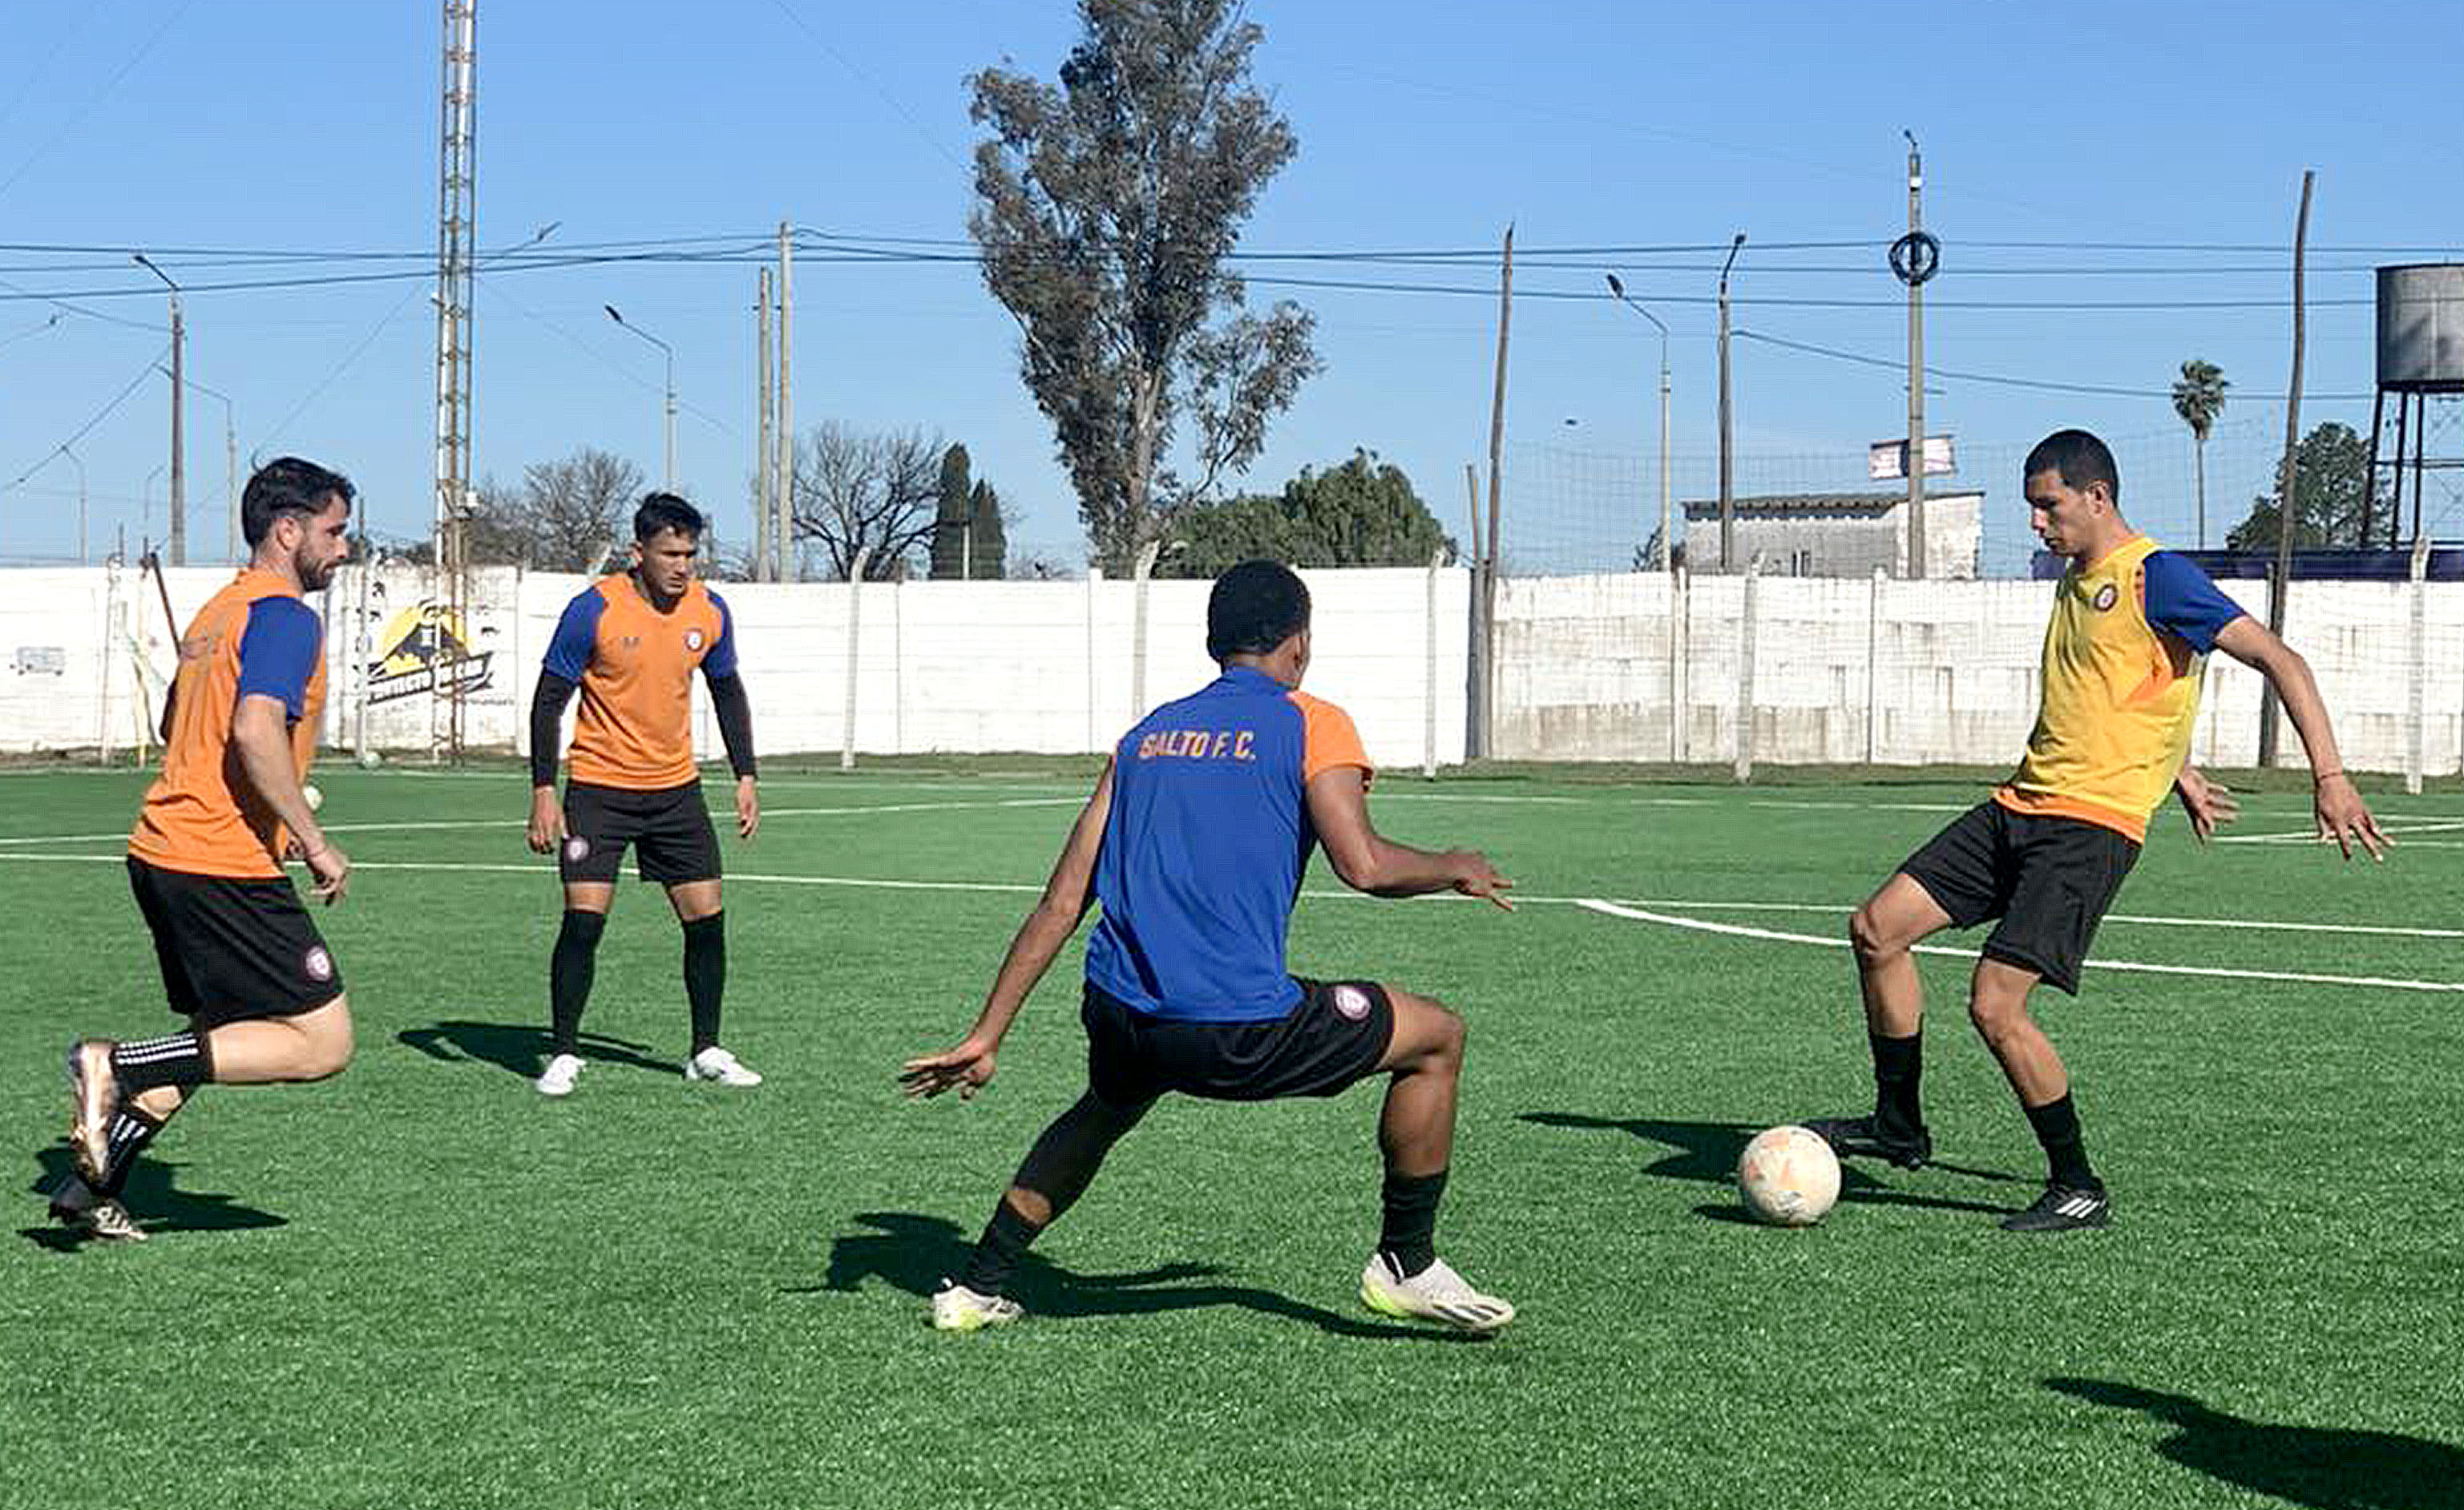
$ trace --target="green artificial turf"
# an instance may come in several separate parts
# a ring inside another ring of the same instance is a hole
[[[1930,957],[1926,1095],[1942,1166],[1915,1172],[1852,1164],[1839,1208],[1801,1233],[1742,1222],[1729,1175],[1753,1129],[1866,1106],[1867,1057],[1844,949],[1600,915],[1576,900],[1816,939],[1980,787],[1613,785],[1535,776],[1380,782],[1372,811],[1397,840],[1480,846],[1521,884],[1522,908],[1361,900],[1314,871],[1292,930],[1295,970],[1390,978],[1461,1009],[1471,1039],[1441,1251],[1522,1311],[1502,1338],[1473,1343],[1372,1318],[1353,1294],[1376,1224],[1375,1085],[1324,1103],[1161,1105],[1021,1271],[1024,1324],[965,1338],[932,1333],[923,1298],[955,1269],[1027,1142],[1083,1083],[1074,950],[1053,970],[976,1102],[900,1103],[898,1061],[961,1036],[1086,785],[1060,763],[776,777],[758,842],[728,841],[729,1043],[770,1079],[749,1094],[685,1085],[678,933],[658,892],[627,881],[602,949],[581,1087],[561,1104],[533,1094],[558,900],[551,864],[522,847],[523,777],[324,768],[325,819],[359,866],[347,902],[319,917],[349,985],[359,1058],[330,1083],[202,1092],[142,1166],[128,1197],[153,1241],[76,1245],[49,1224],[36,1190],[66,1164],[60,1052],[71,1037],[165,1031],[152,955],[116,857],[143,778],[77,772],[0,774],[0,880],[14,927],[14,1007],[0,1018],[0,1110],[20,1149],[0,1262],[0,1486],[24,1506],[1560,1506],[2453,1505],[2464,1490],[2452,1135],[2464,1071],[2464,993],[2091,968],[2081,998],[2040,997],[2119,1215],[2107,1232],[2022,1238],[1993,1225],[2035,1194],[2041,1156],[1961,1008],[1964,960]],[[2374,797],[2408,844],[2381,867],[2292,842],[2196,845],[2167,814],[2097,943],[2104,960],[2464,984],[2464,937],[2130,922],[2142,918],[2464,929],[2464,800]],[[2299,833],[2300,796],[2253,798],[2238,836]]]

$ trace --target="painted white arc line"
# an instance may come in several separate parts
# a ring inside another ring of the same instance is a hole
[[[2214,967],[2182,966],[2114,960],[2090,960],[2089,969],[2234,979],[2269,980],[2296,983],[2371,987],[2424,992],[2464,994],[2464,982],[2441,982],[2290,972],[2269,972]],[[1729,936],[1843,949],[1849,946],[1845,937],[1826,937],[1706,921],[1622,907],[1598,898],[1579,899],[1577,907],[1613,917]],[[1911,952],[1971,960],[1974,952],[1953,948],[1920,945]]]

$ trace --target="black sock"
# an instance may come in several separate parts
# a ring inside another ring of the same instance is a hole
[[[726,959],[723,910],[682,924],[684,942],[684,974],[692,1019],[692,1053],[695,1055],[717,1044],[726,972]]]
[[[1922,1067],[1922,1032],[1904,1037],[1891,1037],[1869,1032],[1877,1089],[1877,1127],[1887,1132],[1911,1136],[1924,1127],[1919,1096]]]
[[[123,1106],[115,1114],[108,1130],[105,1175],[98,1194],[116,1197],[124,1186],[127,1174],[138,1157],[161,1130],[164,1124],[133,1105]]]
[[[567,908],[553,952],[551,965],[552,1053],[561,1055],[576,1053],[579,1023],[594,981],[595,952],[605,926],[605,913]]]
[[[209,1082],[212,1073],[210,1047],[204,1034],[184,1032],[151,1039],[121,1042],[112,1047],[111,1060],[114,1081],[122,1095],[166,1085],[187,1087]]]
[[[1437,1213],[1447,1178],[1446,1170],[1424,1175],[1402,1175],[1390,1171],[1385,1174],[1382,1196],[1383,1213],[1379,1253],[1387,1258],[1397,1276],[1407,1280],[1428,1268],[1435,1259],[1434,1234]]]
[[[2045,1105],[2025,1107],[2026,1114],[2048,1157],[2052,1182],[2072,1189],[2098,1190],[2101,1188],[2085,1154],[2079,1118],[2071,1096],[2067,1094]]]
[[[1004,1194],[975,1247],[960,1282],[981,1296],[1002,1295],[1016,1263],[1042,1230],[1018,1212]]]

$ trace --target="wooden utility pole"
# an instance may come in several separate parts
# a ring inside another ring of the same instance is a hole
[[[2284,626],[2295,523],[2299,514],[2298,454],[2305,335],[2304,278],[2307,232],[2315,173],[2305,169],[2298,216],[2293,265],[2293,353],[2287,397],[2285,442],[2279,483],[2279,532],[2269,597],[2268,627],[2280,637]],[[2279,742],[2280,709],[2272,682],[2263,689],[2257,762],[2263,771],[2276,763]]]

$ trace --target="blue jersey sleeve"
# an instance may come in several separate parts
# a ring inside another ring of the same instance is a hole
[[[593,657],[599,622],[605,606],[605,598],[595,588],[583,591],[568,603],[554,632],[542,663],[544,671],[567,682],[579,684]]]
[[[710,592],[709,597],[719,612],[721,627],[717,638],[701,664],[701,669],[707,680],[715,681],[737,674],[738,669],[737,646],[734,638],[732,614],[723,599],[716,592]]]
[[[2194,651],[2203,655],[2213,648],[2216,634],[2244,613],[2194,562],[2176,553],[2159,550],[2148,557],[2144,565],[2144,613],[2150,625],[2180,638]]]
[[[316,613],[298,599],[277,596],[253,602],[239,646],[238,696],[266,695],[281,701],[290,719],[296,721],[303,715],[308,684],[317,666],[321,647],[321,627]]]

